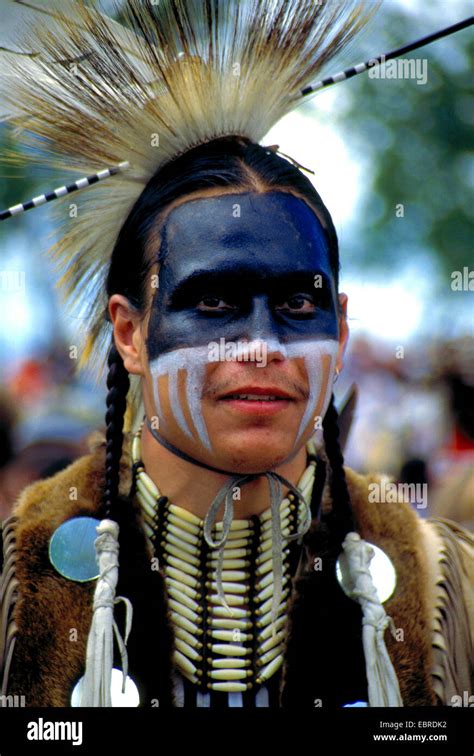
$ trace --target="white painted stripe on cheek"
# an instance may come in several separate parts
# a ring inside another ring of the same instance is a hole
[[[204,382],[206,366],[196,362],[192,369],[188,369],[186,379],[186,394],[188,404],[193,421],[200,439],[204,446],[211,452],[212,446],[208,434],[202,411],[202,393]]]
[[[180,403],[178,387],[178,382],[179,370],[174,368],[169,374],[169,379],[168,383],[169,389],[169,398],[172,411],[179,426],[188,437],[193,438],[192,433],[187,423]]]
[[[186,371],[186,396],[191,415],[201,442],[208,450],[212,449],[202,413],[202,394],[209,351],[207,346],[202,347],[184,348],[169,352],[151,361],[149,366],[153,382],[154,395],[158,414],[162,418],[158,392],[158,381],[160,376],[168,374],[169,380],[170,403],[174,415],[180,427],[190,438],[194,437],[186,421],[180,402],[178,388],[178,373],[181,368]]]
[[[296,445],[309,421],[314,414],[318,397],[321,389],[321,372],[316,369],[320,358],[318,354],[316,355],[305,355],[304,360],[309,382],[309,395],[306,408],[300,423],[295,441]]]
[[[154,372],[150,364],[150,370],[152,378],[153,389],[153,393],[155,405],[155,410],[159,421],[162,415],[160,400],[159,395],[159,387],[158,383],[159,375],[154,373]]]
[[[319,401],[322,387],[323,373],[322,360],[325,355],[330,355],[331,361],[327,386],[321,412],[322,417],[325,413],[329,402],[332,386],[332,375],[339,346],[338,341],[331,339],[297,342],[290,345],[288,351],[290,358],[303,357],[305,362],[309,386],[309,395],[306,408],[300,423],[295,442],[297,444],[314,414]]]

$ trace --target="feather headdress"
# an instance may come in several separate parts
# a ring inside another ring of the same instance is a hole
[[[81,2],[70,0],[45,4],[36,0],[6,0],[7,29],[15,28],[15,36],[0,35],[0,117],[18,127],[19,140],[28,145],[28,160],[81,177],[127,161],[130,167],[113,178],[113,185],[97,184],[82,195],[80,211],[73,220],[61,206],[59,240],[51,250],[61,275],[60,281],[70,309],[86,302],[88,344],[81,361],[102,364],[110,339],[110,327],[104,318],[105,304],[104,281],[110,256],[119,231],[133,205],[154,173],[165,163],[197,145],[225,135],[242,135],[258,143],[277,121],[301,102],[301,91],[314,80],[321,68],[357,34],[379,3],[354,0],[168,0],[151,1],[128,0],[119,23]]]

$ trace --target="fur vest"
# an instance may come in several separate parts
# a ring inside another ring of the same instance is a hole
[[[0,585],[0,678],[3,682],[2,695],[24,695],[26,706],[68,706],[74,685],[83,673],[95,582],[79,583],[64,579],[49,562],[48,545],[52,533],[65,520],[82,515],[97,516],[103,485],[105,442],[98,436],[89,453],[50,479],[36,482],[24,490],[3,528],[3,570]],[[397,573],[397,588],[384,607],[397,628],[402,628],[403,641],[386,632],[386,645],[397,675],[404,706],[460,705],[454,697],[472,693],[474,610],[474,540],[470,534],[445,519],[422,520],[406,503],[371,503],[369,484],[382,481],[380,476],[362,476],[346,467],[346,475],[359,534],[369,542],[381,547],[391,558]],[[156,698],[161,708],[175,705],[172,682],[174,639],[163,575],[150,569],[151,555],[144,533],[138,504],[135,499],[120,522],[121,532],[119,584],[117,594],[130,597],[134,610],[132,630],[128,643],[130,675],[138,682],[143,706]],[[305,538],[305,565],[293,583],[288,608],[288,638],[281,686],[293,684],[292,665],[305,670],[306,663],[316,669],[318,650],[307,645],[311,634],[312,608],[319,599],[312,585],[313,564],[311,535],[316,520]],[[131,487],[130,436],[126,437],[122,456],[120,494],[127,497]],[[325,489],[322,506],[328,506],[328,493]]]

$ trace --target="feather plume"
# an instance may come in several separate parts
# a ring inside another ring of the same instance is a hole
[[[379,3],[350,0],[161,0],[157,3],[134,0],[127,2],[122,25],[82,2],[63,0],[46,5],[38,0],[7,0],[6,9],[15,33],[9,42],[4,31],[0,37],[0,98],[3,102],[0,116],[16,127],[22,141],[29,146],[28,159],[46,167],[84,176],[127,160],[131,165],[127,171],[82,193],[79,217],[70,220],[65,206],[69,199],[59,200],[62,219],[58,243],[51,249],[61,274],[60,283],[71,306],[82,300],[87,309],[88,344],[81,361],[104,365],[98,358],[109,343],[110,327],[104,319],[106,270],[116,237],[134,202],[158,168],[194,146],[224,135],[242,135],[258,143],[278,120],[301,102],[301,90],[316,78],[323,66],[357,34]]]

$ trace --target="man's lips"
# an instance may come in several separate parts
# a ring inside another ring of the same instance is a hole
[[[290,401],[294,399],[291,395],[279,388],[271,386],[252,386],[249,385],[240,387],[227,392],[219,397],[217,398],[221,400],[231,401],[236,399],[240,399],[248,401]]]
[[[227,393],[219,398],[219,401],[223,401],[228,408],[242,413],[266,415],[280,412],[288,407],[293,398],[286,392],[279,388],[268,386],[244,386]]]

